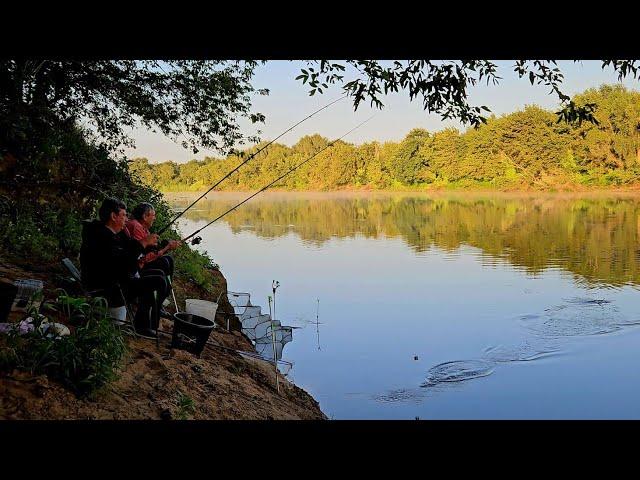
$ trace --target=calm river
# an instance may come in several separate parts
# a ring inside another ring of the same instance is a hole
[[[277,315],[283,325],[297,326],[282,358],[294,364],[289,377],[315,397],[331,419],[640,419],[640,196],[599,196],[476,194],[363,194],[263,193],[203,231],[200,249],[207,251],[227,278],[229,290],[251,292],[251,301],[267,311],[272,279],[278,280]],[[232,193],[209,194],[180,220],[180,231],[187,235],[249,195]],[[184,195],[172,194],[171,205],[179,209],[190,203]]]

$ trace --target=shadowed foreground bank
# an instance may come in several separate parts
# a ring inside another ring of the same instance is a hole
[[[280,376],[280,393],[276,391],[274,369],[265,362],[247,359],[227,349],[207,345],[200,359],[185,351],[169,349],[170,336],[161,337],[160,347],[156,348],[155,341],[138,338],[126,337],[128,349],[118,374],[118,379],[89,398],[80,398],[63,386],[45,375],[33,376],[28,373],[16,370],[0,374],[0,419],[273,419],[326,419],[317,402],[307,393]],[[53,272],[29,272],[0,258],[0,276],[7,278],[37,278],[45,281],[45,289],[52,289]],[[218,329],[211,334],[210,341],[222,347],[253,351],[251,343],[237,331],[228,332]],[[180,297],[195,292],[193,287],[183,282],[176,287]],[[170,332],[173,323],[163,318],[162,329]],[[217,272],[222,283],[227,284],[221,273]],[[220,316],[215,321],[222,323]]]

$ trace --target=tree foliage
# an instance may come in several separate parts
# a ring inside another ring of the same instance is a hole
[[[444,119],[453,118],[476,128],[488,120],[483,112],[491,112],[488,106],[471,106],[468,101],[468,89],[484,81],[496,85],[502,80],[497,73],[497,66],[494,62],[486,60],[435,61],[425,60],[394,61],[388,66],[376,60],[349,60],[342,62],[321,61],[308,61],[308,65],[297,78],[310,87],[309,94],[322,93],[332,84],[342,85],[343,91],[352,98],[356,111],[361,102],[368,99],[371,105],[381,109],[384,105],[380,97],[390,92],[406,91],[411,101],[420,97],[425,111],[439,114]],[[519,77],[528,79],[531,84],[545,85],[550,88],[550,93],[555,94],[561,102],[561,109],[557,112],[558,120],[580,124],[584,121],[597,122],[594,113],[596,103],[575,103],[562,90],[563,75],[555,60],[517,60],[512,67]],[[636,60],[602,60],[602,68],[611,67],[621,80],[629,75],[637,79],[639,75],[638,69],[640,62]],[[347,67],[351,67],[347,79]]]
[[[13,119],[17,126],[23,116],[53,116],[55,120],[90,125],[101,144],[110,150],[133,143],[127,133],[134,127],[142,126],[161,133],[195,152],[202,147],[226,153],[246,143],[259,141],[260,132],[252,136],[242,134],[241,118],[254,123],[265,121],[265,115],[251,110],[252,95],[268,94],[267,89],[258,89],[252,84],[259,61],[180,60],[98,60],[94,61],[17,59],[0,61],[0,113]],[[341,85],[344,92],[352,99],[355,110],[365,99],[378,108],[383,108],[382,95],[405,90],[411,100],[421,101],[425,110],[476,127],[486,123],[489,106],[472,106],[468,100],[468,89],[482,82],[497,84],[501,81],[494,62],[486,60],[437,61],[423,60],[395,61],[388,64],[374,60],[333,61],[310,61],[297,78],[309,87],[309,95],[324,93],[332,84]],[[579,124],[584,120],[597,123],[595,102],[574,102],[562,90],[563,75],[555,61],[521,60],[514,63],[514,73],[532,83],[548,86],[562,103],[557,119]],[[620,79],[630,76],[638,78],[638,60],[603,60],[602,67],[613,69]]]
[[[582,184],[615,185],[634,182],[640,172],[640,93],[623,88],[604,85],[598,89],[591,89],[571,99],[576,105],[597,104],[594,114],[598,123],[568,124],[558,121],[554,113],[532,105],[511,114],[490,118],[480,128],[470,128],[463,133],[451,128],[432,133],[422,129],[412,129],[401,142],[369,143],[359,146],[338,142],[278,184],[279,188],[325,190],[348,187],[399,188],[486,186],[501,188],[531,187],[544,189]],[[316,134],[304,137],[291,147],[275,143],[219,187],[223,189],[255,189],[263,186],[327,145],[329,141]],[[198,190],[214,183],[240,162],[236,156],[222,158],[208,158],[201,162],[190,162],[179,167],[173,163],[150,164],[144,159],[136,159],[131,165],[142,179],[153,179],[152,185],[165,190]]]
[[[268,94],[266,90],[256,90],[251,82],[257,62],[186,60],[154,61],[113,60],[98,61],[48,60],[0,60],[0,113],[16,119],[26,116],[53,116],[57,119],[71,123],[84,122],[92,126],[100,139],[109,149],[132,144],[126,130],[139,125],[161,133],[195,152],[198,146],[222,151],[227,150],[248,139],[242,133],[238,120],[244,117],[254,123],[264,121],[264,114],[251,112],[251,94]]]

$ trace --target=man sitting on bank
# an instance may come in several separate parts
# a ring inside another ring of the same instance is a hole
[[[120,293],[121,289],[128,302],[137,297],[139,301],[134,323],[137,332],[144,336],[155,336],[159,320],[160,306],[168,294],[167,282],[162,272],[156,270],[148,275],[139,275],[138,270],[138,259],[147,247],[158,244],[157,234],[150,234],[139,240],[129,238],[123,231],[127,218],[126,205],[116,198],[106,198],[99,210],[99,219],[83,224],[82,243],[80,256],[83,285],[89,290],[103,290],[110,307],[119,307],[125,305],[125,300]]]
[[[156,215],[154,207],[149,203],[141,203],[134,208],[132,214],[132,218],[126,222],[125,228],[130,237],[139,241],[150,234],[150,229],[155,221]],[[164,248],[146,253],[139,261],[140,270],[143,272],[150,269],[160,269],[168,276],[173,278],[174,266],[173,258],[165,253],[175,250],[181,245],[181,241],[170,240]]]

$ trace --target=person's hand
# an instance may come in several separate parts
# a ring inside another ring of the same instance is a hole
[[[148,235],[148,236],[141,240],[141,243],[145,248],[149,246],[153,246],[157,245],[159,238],[158,234],[152,233]]]
[[[176,249],[183,243],[177,240],[170,240],[167,246],[167,250],[171,251]]]

